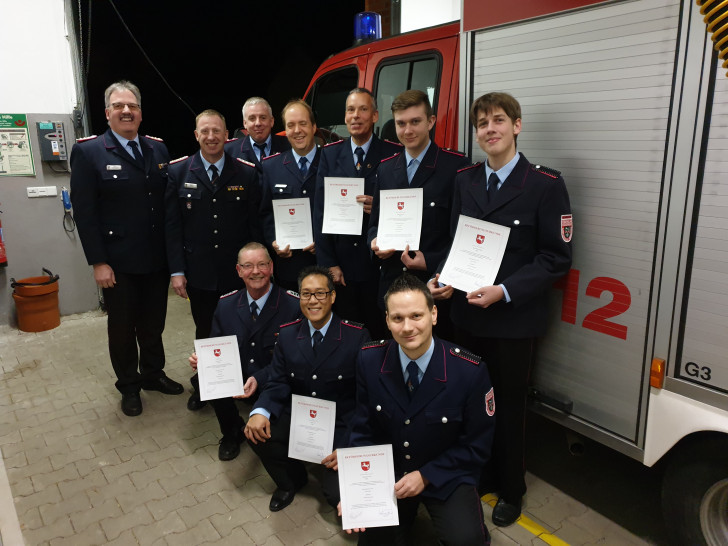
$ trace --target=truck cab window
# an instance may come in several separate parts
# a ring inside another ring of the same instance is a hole
[[[311,105],[315,115],[317,124],[326,143],[336,141],[349,136],[344,120],[344,115],[346,99],[350,90],[358,86],[358,68],[351,66],[328,73],[317,80],[305,100]]]
[[[427,93],[433,108],[433,113],[436,113],[437,86],[439,81],[440,69],[440,60],[438,56],[430,55],[426,57],[400,59],[380,66],[375,77],[375,91],[379,112],[379,120],[375,126],[374,130],[377,135],[384,139],[397,142],[397,138],[391,111],[391,106],[394,99],[399,93],[411,89],[417,89]]]

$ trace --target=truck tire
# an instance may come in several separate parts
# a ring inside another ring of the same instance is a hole
[[[728,544],[728,438],[711,436],[684,444],[671,456],[665,468],[662,489],[662,508],[667,528],[671,533],[674,544],[721,546]]]

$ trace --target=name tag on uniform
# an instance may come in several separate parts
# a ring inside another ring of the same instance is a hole
[[[184,185],[184,188],[189,189],[197,189],[198,185],[195,183],[187,183],[187,181]]]
[[[107,165],[106,168],[107,171],[112,171],[119,170],[123,169],[121,165]]]
[[[287,186],[287,184],[277,184],[276,183],[275,188],[286,188]]]

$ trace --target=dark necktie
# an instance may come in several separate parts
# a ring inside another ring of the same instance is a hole
[[[415,361],[410,361],[407,366],[408,377],[407,384],[408,390],[411,397],[417,389],[419,385],[419,380],[418,376],[419,372],[419,369]]]
[[[306,179],[307,171],[308,171],[307,164],[308,161],[306,157],[301,157],[299,161],[299,167],[302,178]]]
[[[250,303],[250,310],[253,320],[257,319],[259,315],[258,311],[258,307],[257,303],[254,301]]]
[[[356,168],[357,172],[361,171],[363,165],[364,155],[365,155],[363,150],[361,147],[357,147],[354,152],[357,158],[356,164]]]
[[[490,176],[488,180],[488,187],[487,192],[488,198],[488,202],[492,203],[498,190],[498,185],[501,181],[494,171]]]
[[[209,168],[211,172],[211,182],[214,186],[216,184],[219,174],[218,168],[213,164]]]
[[[130,154],[137,164],[143,168],[144,168],[144,163],[142,155],[137,142],[135,141],[129,141],[128,144],[132,151]]]
[[[263,144],[259,144],[255,143],[254,146],[259,149],[259,161],[261,161],[266,157],[265,150],[265,143]]]
[[[318,348],[322,342],[323,341],[323,337],[322,333],[318,330],[316,330],[313,334],[312,336],[313,342],[312,348],[315,356],[317,353]]]

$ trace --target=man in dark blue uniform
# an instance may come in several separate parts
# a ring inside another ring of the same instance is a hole
[[[262,97],[251,97],[244,104],[242,110],[244,127],[248,134],[232,139],[225,144],[225,151],[235,158],[240,158],[255,164],[259,174],[262,179],[262,169],[261,162],[265,157],[289,150],[291,147],[286,137],[271,133],[274,125],[274,118],[270,104]]]
[[[257,173],[253,164],[224,153],[227,131],[224,117],[215,110],[205,110],[196,117],[195,137],[200,146],[200,151],[192,156],[172,161],[169,168],[169,180],[166,192],[166,243],[172,287],[179,296],[189,298],[197,339],[208,338],[214,313],[219,299],[223,294],[243,287],[242,281],[231,266],[240,248],[249,242],[263,240],[259,217],[260,191]],[[205,405],[199,399],[197,376],[191,378],[194,391],[188,403],[188,409],[195,410]]]
[[[328,269],[317,266],[304,268],[299,277],[301,311],[305,318],[282,326],[270,371],[270,379],[263,387],[245,429],[245,434],[277,486],[269,505],[271,511],[278,511],[289,505],[295,497],[295,492],[307,483],[307,474],[303,462],[288,457],[292,394],[324,399],[336,403],[336,415],[333,452],[321,461],[325,466],[322,483],[323,492],[330,505],[335,507],[339,501],[339,493],[335,449],[348,445],[351,422],[355,407],[355,363],[360,347],[370,339],[368,331],[359,323],[343,320],[331,311],[336,296],[333,280]]]
[[[462,154],[443,149],[430,140],[429,133],[436,121],[427,95],[420,90],[410,90],[402,93],[395,98],[391,107],[399,140],[404,146],[404,152],[383,161],[378,170],[377,181],[368,233],[368,241],[372,250],[382,261],[379,291],[379,306],[383,307],[382,297],[394,279],[401,275],[403,271],[410,272],[426,282],[431,278],[442,260],[446,257],[450,244],[449,221],[452,202],[453,181],[458,170],[468,164],[467,158]],[[420,244],[419,250],[406,252],[380,248],[377,243],[380,201],[380,190],[405,189],[410,188],[423,188],[423,208]],[[447,304],[440,307],[441,322],[439,328],[447,326]]]
[[[224,296],[220,299],[212,321],[211,337],[237,335],[245,388],[245,398],[255,397],[258,383],[264,384],[268,380],[269,368],[281,324],[290,322],[301,316],[298,295],[294,292],[288,292],[271,283],[273,264],[264,245],[251,241],[240,250],[236,270],[245,283],[245,288]],[[240,444],[244,438],[242,429],[244,424],[233,398],[222,398],[211,401],[220,425],[222,436],[218,454],[220,460],[232,460],[239,454]],[[193,354],[189,361],[194,370],[197,366],[197,357]]]
[[[375,337],[383,337],[386,331],[376,306],[372,305],[378,294],[378,260],[373,263],[367,241],[367,233],[378,168],[380,161],[402,151],[402,145],[380,140],[372,131],[378,118],[376,101],[369,90],[355,87],[347,96],[345,111],[345,123],[351,137],[323,147],[318,173],[314,215],[317,261],[320,266],[329,267],[337,287],[336,310],[341,315],[365,323]],[[364,208],[362,231],[359,236],[349,235],[325,234],[321,232],[324,210],[324,177],[341,177],[364,178],[364,194],[357,196],[357,201],[362,203]]]
[[[357,404],[350,441],[351,447],[392,444],[400,526],[368,528],[360,537],[361,544],[405,544],[420,502],[424,504],[430,514],[438,537],[442,543],[466,546],[489,544],[490,538],[483,520],[482,506],[477,489],[481,468],[489,458],[495,423],[493,392],[486,367],[477,356],[431,334],[438,315],[432,296],[424,283],[412,275],[404,274],[391,284],[385,298],[387,324],[394,339],[365,345],[357,363]]]
[[[483,472],[480,492],[499,491],[499,499],[492,514],[493,522],[500,526],[510,525],[520,516],[521,499],[526,490],[524,478],[524,431],[527,385],[537,337],[546,333],[548,291],[555,282],[569,271],[571,260],[572,217],[565,183],[559,172],[539,165],[532,165],[516,148],[516,139],[521,130],[521,108],[516,99],[506,93],[489,93],[476,100],[471,107],[470,118],[476,129],[478,143],[487,155],[487,162],[462,170],[456,178],[450,231],[454,235],[460,214],[509,227],[510,233],[502,262],[493,286],[486,286],[467,294],[431,281],[430,288],[436,299],[452,297],[452,319],[462,344],[482,354],[489,367],[499,409],[492,462]]]
[[[288,245],[280,246],[277,242],[273,212],[273,200],[299,198],[309,198],[312,219],[316,185],[316,176],[321,154],[315,142],[316,123],[310,106],[303,100],[293,100],[284,107],[282,115],[287,137],[291,145],[291,150],[266,158],[263,162],[263,195],[261,209],[266,243],[270,245],[276,253],[277,282],[286,289],[296,290],[298,273],[305,267],[316,263],[314,242],[302,249],[291,250]]]
[[[74,146],[71,155],[71,198],[79,234],[88,263],[93,266],[95,282],[102,289],[108,314],[109,354],[117,377],[116,386],[122,395],[121,407],[125,415],[134,416],[142,413],[140,389],[155,390],[168,394],[181,394],[184,389],[180,384],[168,378],[164,372],[165,357],[162,336],[165,324],[169,281],[165,248],[164,223],[164,194],[167,181],[168,150],[160,138],[139,136],[138,131],[142,118],[140,91],[132,82],[120,81],[109,86],[105,92],[106,117],[110,128],[101,136],[83,139]]]

